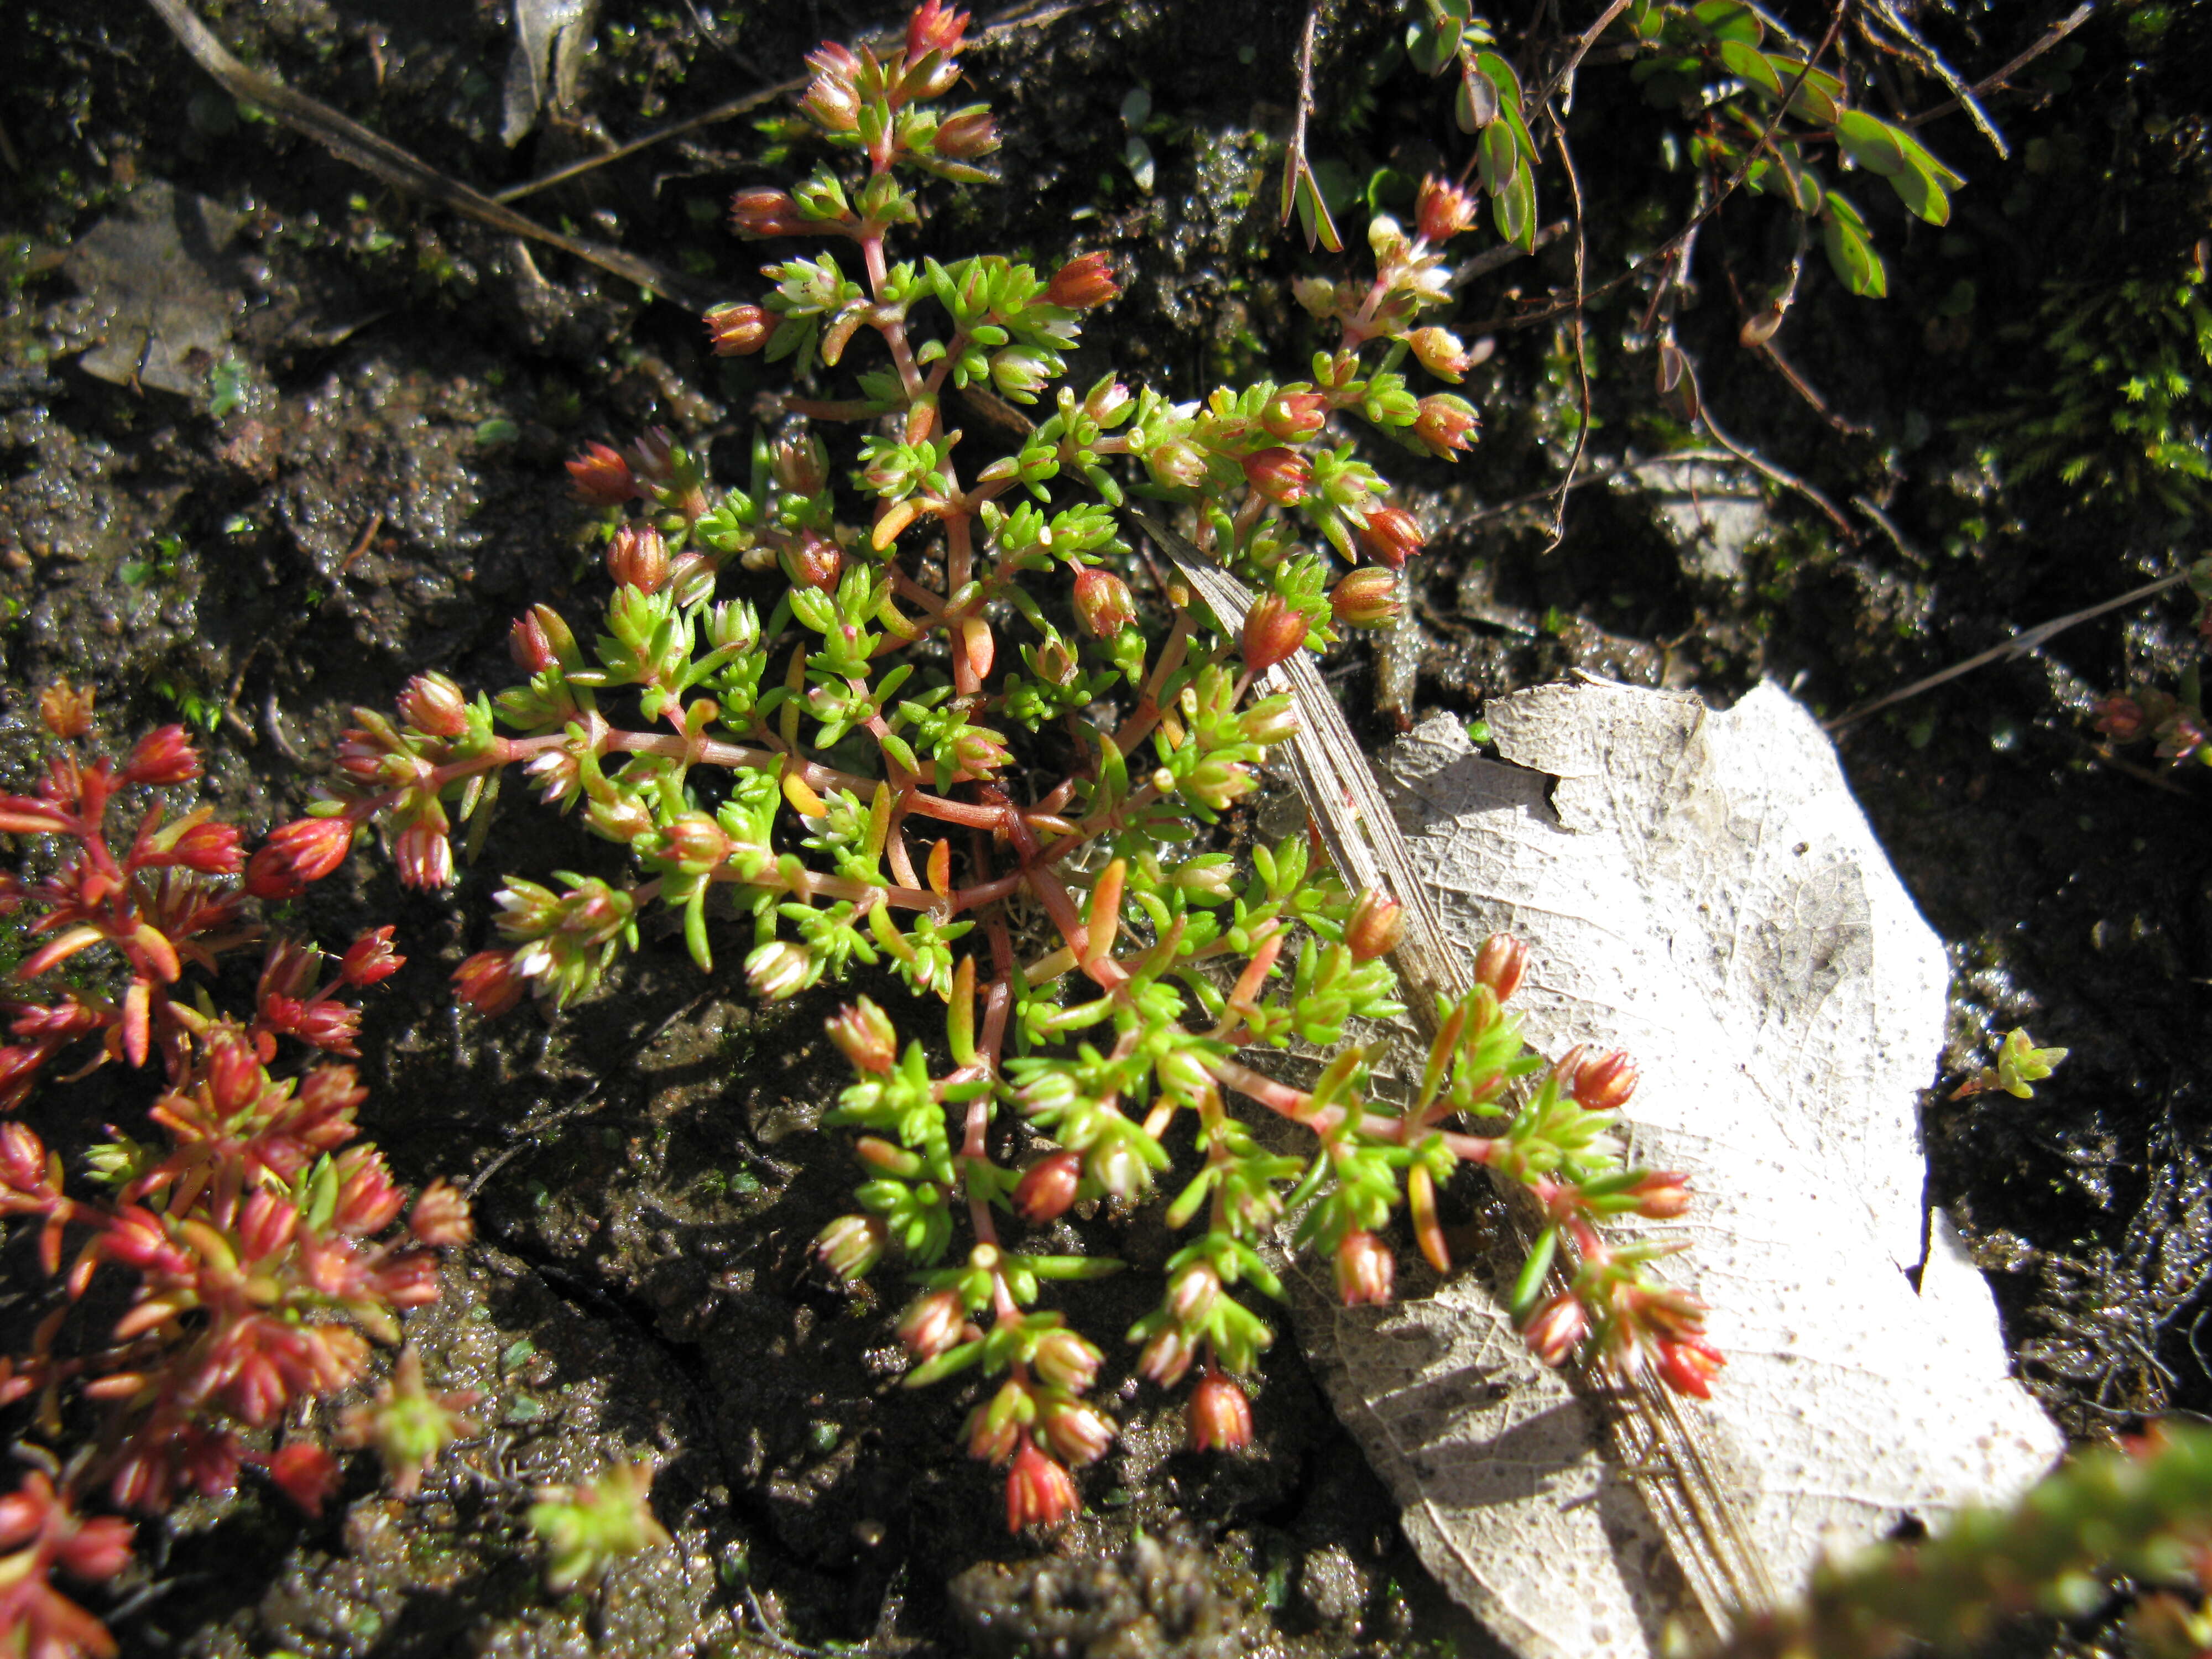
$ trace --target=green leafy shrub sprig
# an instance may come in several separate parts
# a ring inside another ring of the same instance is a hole
[[[1547,1068],[1506,1012],[1526,951],[1502,936],[1485,950],[1475,988],[1438,1015],[1412,1099],[1391,1107],[1370,1090],[1380,1052],[1346,1037],[1401,1012],[1389,963],[1403,921],[1389,897],[1348,892],[1300,836],[1233,854],[1216,835],[1298,723],[1289,697],[1255,691],[1275,664],[1394,617],[1420,531],[1340,427],[1352,417],[1407,446],[1449,459],[1474,441],[1475,410],[1450,393],[1416,392],[1404,370],[1457,374],[1463,352],[1419,319],[1443,295],[1439,246],[1474,219],[1471,198],[1431,179],[1412,231],[1376,221],[1375,278],[1324,296],[1345,327],[1308,382],[1228,389],[1181,404],[1105,374],[1085,389],[1060,383],[1085,316],[1119,292],[1107,259],[1083,254],[1048,276],[1000,256],[895,263],[890,240],[921,217],[920,179],[975,183],[997,136],[983,105],[942,112],[966,18],[927,0],[890,58],[823,46],[799,110],[831,150],[865,161],[857,178],[825,163],[794,188],[748,187],[732,203],[738,233],[853,245],[769,264],[762,299],[708,313],[715,350],[789,362],[803,380],[851,364],[849,397],[787,397],[806,426],[757,439],[746,487],[718,489],[696,455],[662,434],[580,454],[569,471],[602,518],[612,592],[589,644],[547,605],[517,620],[509,642],[528,682],[490,698],[434,673],[410,681],[391,718],[364,709],[337,750],[341,788],[295,827],[305,862],[378,821],[408,883],[445,883],[457,828],[480,837],[507,768],[630,855],[630,875],[510,876],[498,895],[500,943],[461,964],[457,994],[488,1014],[534,995],[556,1010],[595,991],[655,903],[674,912],[701,969],[734,932],[753,992],[779,1000],[866,963],[945,1004],[944,1064],[865,998],[829,1022],[857,1076],[824,1123],[850,1131],[867,1178],[818,1244],[831,1269],[855,1279],[896,1253],[918,1289],[897,1324],[920,1384],[972,1370],[988,1385],[964,1431],[972,1455],[1006,1466],[1009,1524],[1059,1522],[1076,1504],[1069,1468],[1104,1455],[1116,1425],[1088,1398],[1104,1354],[1040,1301],[1045,1285],[1114,1272],[1114,1261],[1022,1249],[1000,1218],[1042,1225],[1079,1203],[1139,1205],[1168,1169],[1177,1126],[1190,1125],[1200,1165],[1166,1211],[1194,1238],[1169,1261],[1162,1302],[1129,1332],[1141,1373],[1166,1386],[1199,1372],[1186,1416],[1197,1444],[1242,1447],[1251,1418],[1239,1384],[1272,1334],[1234,1288],[1280,1292],[1259,1247],[1287,1221],[1353,1303],[1389,1297],[1394,1257],[1379,1234],[1401,1204],[1431,1261],[1448,1264],[1436,1193],[1462,1164],[1480,1164],[1534,1190],[1550,1224],[1516,1299],[1538,1353],[1556,1363],[1577,1352],[1701,1395],[1722,1361],[1703,1336],[1702,1308],[1649,1271],[1662,1243],[1608,1244],[1605,1218],[1677,1216],[1689,1201],[1680,1176],[1622,1167],[1609,1128],[1636,1084],[1626,1056],[1573,1054]],[[1115,508],[1133,494],[1181,507],[1198,544],[1258,591],[1247,617],[1212,617],[1170,586],[1165,613],[1142,619]],[[1049,411],[970,477],[952,412],[995,398]],[[1270,1153],[1230,1109],[1237,1098],[1297,1121],[1314,1139],[1310,1154]],[[1310,1088],[1292,1088],[1250,1061],[1295,1042],[1335,1050]],[[1018,1169],[994,1157],[994,1127],[1011,1115],[1036,1154]],[[818,427],[860,426],[843,489]],[[1579,1247],[1572,1282],[1546,1294],[1559,1237]]]

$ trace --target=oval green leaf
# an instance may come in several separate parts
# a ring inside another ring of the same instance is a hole
[[[1908,170],[1907,155],[1900,141],[1903,135],[1886,123],[1859,110],[1841,111],[1836,124],[1838,143],[1860,167],[1888,178]]]
[[[1932,226],[1947,225],[1950,214],[1948,197],[1942,184],[1931,175],[1910,167],[1888,178],[1887,181],[1909,211]]]
[[[1771,98],[1779,100],[1784,82],[1773,60],[1748,43],[1731,39],[1722,41],[1719,52],[1723,65],[1730,74]]]

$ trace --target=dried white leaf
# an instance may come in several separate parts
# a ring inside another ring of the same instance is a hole
[[[1428,874],[1460,949],[1505,928],[1531,942],[1533,970],[1515,1003],[1535,1045],[1554,1054],[1576,1041],[1632,1050],[1644,1074],[1628,1115],[1633,1160],[1690,1172],[1699,1202],[1679,1230],[1692,1243],[1668,1273],[1712,1304],[1711,1334],[1729,1359],[1709,1405],[1691,1404],[1708,1432],[1717,1488],[1733,1504],[1776,1587],[1794,1592],[1820,1552],[1878,1538],[1909,1516],[1931,1522],[1964,1502],[2008,1499],[2039,1475],[2061,1450],[2057,1431],[2008,1373],[1992,1297],[1939,1216],[1925,1245],[1917,1095],[1932,1081],[1942,1032],[1946,973],[1942,949],[1891,872],[1814,721],[1771,686],[1717,714],[1695,698],[1595,683],[1539,689],[1492,704],[1486,714],[1506,765],[1481,759],[1449,721],[1425,725],[1382,763],[1417,867]],[[1346,1420],[1403,1505],[1406,1531],[1441,1581],[1524,1659],[1650,1659],[1671,1620],[1695,1634],[1705,1623],[1634,1483],[1601,1452],[1594,1408],[1528,1359],[1483,1273],[1452,1280],[1431,1299],[1382,1309],[1303,1308],[1302,1333]]]

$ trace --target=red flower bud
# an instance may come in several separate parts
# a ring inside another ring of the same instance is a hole
[[[1635,1212],[1648,1219],[1674,1219],[1686,1212],[1692,1200],[1685,1174],[1671,1171],[1651,1171],[1628,1191],[1638,1199]]]
[[[938,0],[923,0],[910,16],[906,36],[906,57],[911,64],[934,50],[949,57],[959,49],[971,14],[949,10]]]
[[[761,307],[750,304],[726,303],[710,308],[704,316],[713,355],[726,356],[750,356],[761,351],[769,343],[776,327],[775,319]]]
[[[325,1503],[337,1492],[342,1473],[335,1457],[323,1447],[310,1441],[296,1440],[287,1443],[270,1458],[268,1467],[270,1478],[296,1507],[313,1517],[320,1516]]]
[[[1268,592],[1254,602],[1247,612],[1242,635],[1242,653],[1248,669],[1256,675],[1288,659],[1303,646],[1308,632],[1308,621],[1303,614],[1291,609],[1279,595]]]
[[[45,1147],[33,1130],[22,1123],[12,1120],[0,1125],[0,1181],[4,1181],[9,1188],[21,1194],[43,1191],[48,1173]]]
[[[1137,1367],[1140,1376],[1164,1387],[1172,1387],[1187,1374],[1195,1357],[1195,1346],[1179,1328],[1170,1327],[1156,1334],[1140,1352]]]
[[[94,696],[92,688],[77,689],[64,678],[42,690],[38,700],[41,722],[55,738],[68,739],[82,736],[91,729]]]
[[[584,451],[566,464],[577,493],[585,499],[608,505],[620,504],[634,498],[638,493],[636,481],[628,462],[619,452],[601,442],[588,443]]]
[[[1675,1391],[1705,1400],[1711,1397],[1711,1380],[1726,1363],[1725,1357],[1699,1337],[1662,1337],[1656,1342],[1656,1367],[1662,1378]]]
[[[240,1211],[236,1229],[242,1256],[247,1262],[258,1262],[280,1253],[289,1246],[298,1229],[300,1216],[295,1206],[264,1188],[249,1195]]]
[[[1454,459],[1458,453],[1471,447],[1479,418],[1474,409],[1462,399],[1449,394],[1436,394],[1419,401],[1419,416],[1412,428],[1413,435],[1438,459]]]
[[[846,76],[832,73],[816,77],[800,100],[800,109],[829,133],[850,133],[857,129],[861,104],[853,81]]]
[[[1136,619],[1133,598],[1125,580],[1111,572],[1088,566],[1078,572],[1074,582],[1074,604],[1079,615],[1094,638],[1109,639]]]
[[[1620,1110],[1632,1097],[1639,1079],[1638,1070],[1629,1055],[1623,1052],[1614,1051],[1581,1060],[1567,1080],[1568,1091],[1586,1110],[1608,1112]]]
[[[1389,505],[1370,507],[1366,520],[1358,531],[1359,544],[1370,558],[1393,569],[1401,568],[1424,543],[1418,523],[1404,510]]]
[[[1529,953],[1527,943],[1510,934],[1500,933],[1491,936],[1478,951],[1474,970],[1476,981],[1489,988],[1500,1003],[1510,1000],[1525,975]]]
[[[419,889],[441,889],[452,881],[453,873],[451,845],[442,826],[428,819],[416,819],[402,829],[393,841],[393,859],[403,884]]]
[[[842,574],[842,554],[836,542],[811,528],[801,531],[797,539],[777,549],[778,563],[786,577],[793,585],[833,592]]]
[[[1393,624],[1404,614],[1405,605],[1392,570],[1378,566],[1368,566],[1352,571],[1336,585],[1330,596],[1333,616],[1340,625],[1359,628],[1379,628]]]
[[[97,1516],[77,1521],[58,1552],[58,1561],[64,1571],[82,1581],[98,1583],[114,1577],[129,1564],[134,1532],[133,1524],[118,1516]]]
[[[1017,1212],[1032,1225],[1045,1225],[1064,1213],[1074,1204],[1080,1182],[1082,1161],[1079,1154],[1064,1150],[1046,1155],[1030,1165],[1014,1189],[1011,1199]]]
[[[731,204],[731,227],[738,234],[751,238],[765,238],[799,233],[807,228],[806,222],[799,216],[796,202],[787,191],[768,187],[752,187],[735,192]]]
[[[1006,1486],[1008,1529],[1018,1534],[1026,1525],[1057,1526],[1073,1515],[1079,1504],[1072,1477],[1062,1466],[1045,1457],[1025,1436],[1015,1452]]]
[[[2092,706],[2097,729],[2117,742],[2126,743],[2136,741],[2145,735],[2149,721],[2142,706],[2134,699],[2124,695],[2115,694],[2101,699]]]
[[[392,949],[393,926],[388,925],[359,934],[341,958],[337,973],[345,984],[362,988],[380,982],[404,965],[405,959]]]
[[[943,121],[936,130],[931,147],[935,155],[945,160],[969,161],[994,152],[1001,143],[993,119],[986,112],[975,111],[954,115]],[[1065,304],[1068,302],[1056,300],[1052,303]]]
[[[1113,1420],[1094,1407],[1079,1401],[1048,1399],[1039,1407],[1038,1427],[1050,1449],[1073,1466],[1084,1467],[1097,1462],[1109,1451],[1118,1431]]]
[[[1453,185],[1432,175],[1425,177],[1417,198],[1416,221],[1420,236],[1431,244],[1442,244],[1466,229],[1474,222],[1477,210],[1475,199]]]
[[[927,1362],[960,1343],[967,1323],[964,1309],[958,1293],[948,1288],[927,1294],[911,1303],[896,1324],[896,1334],[910,1356],[917,1362]]]
[[[121,775],[125,782],[165,787],[180,785],[200,775],[200,759],[182,726],[172,724],[149,732],[137,743]]]
[[[307,884],[331,874],[346,860],[352,844],[354,824],[343,817],[301,818],[281,827],[269,836],[246,866],[244,886],[248,894],[267,900],[289,899],[303,892]]]
[[[1335,1287],[1340,1302],[1346,1306],[1389,1303],[1395,1275],[1395,1260],[1389,1248],[1372,1233],[1358,1230],[1346,1234],[1334,1254],[1334,1273]]]
[[[1097,1347],[1072,1330],[1062,1328],[1047,1332],[1040,1340],[1030,1362],[1037,1377],[1048,1384],[1075,1395],[1086,1391],[1093,1383],[1104,1356]]]
[[[860,1071],[879,1075],[889,1072],[897,1059],[896,1031],[887,1013],[864,995],[856,1005],[848,1005],[826,1023],[829,1035],[842,1054]]]
[[[489,949],[467,957],[453,974],[455,997],[486,1017],[498,1016],[514,1007],[529,985],[526,977],[516,969],[513,951]]]
[[[409,1231],[418,1243],[434,1248],[457,1247],[469,1243],[473,1236],[473,1223],[469,1200],[462,1191],[442,1178],[432,1182],[418,1196],[409,1217]]]
[[[1397,901],[1370,889],[1362,893],[1345,928],[1345,942],[1356,961],[1364,962],[1383,957],[1398,948],[1405,934],[1404,908]]]
[[[185,830],[170,848],[175,861],[199,873],[213,875],[238,874],[243,861],[239,830],[231,824],[204,821]]]
[[[459,738],[467,733],[467,701],[458,684],[445,675],[433,672],[416,676],[408,682],[397,702],[397,711],[403,725],[426,735],[448,739]]]
[[[1242,1451],[1249,1445],[1252,1437],[1252,1416],[1249,1399],[1238,1383],[1217,1370],[1209,1370],[1194,1387],[1185,1408],[1185,1424],[1192,1445],[1197,1450]]]
[[[1261,414],[1261,425],[1270,434],[1287,443],[1310,441],[1318,436],[1324,427],[1330,410],[1327,400],[1319,392],[1305,392],[1280,394],[1267,403]]]
[[[1270,447],[1245,457],[1243,465],[1247,481],[1261,496],[1282,505],[1292,505],[1305,498],[1312,482],[1311,463],[1288,448]]]
[[[1053,276],[1044,296],[1050,304],[1070,309],[1088,310],[1115,299],[1122,290],[1115,280],[1110,260],[1104,252],[1094,252],[1081,255],[1062,265]]]
[[[1579,1298],[1571,1293],[1560,1293],[1542,1304],[1522,1328],[1522,1336],[1532,1354],[1544,1365],[1556,1367],[1571,1357],[1589,1329],[1587,1310]]]
[[[659,530],[647,524],[631,521],[620,525],[609,544],[606,556],[607,570],[617,585],[635,587],[647,593],[657,592],[667,582],[669,559],[666,544]]]
[[[784,438],[775,445],[773,459],[773,476],[781,488],[797,495],[811,496],[820,492],[828,480],[828,454],[825,447],[818,438],[806,435]]]

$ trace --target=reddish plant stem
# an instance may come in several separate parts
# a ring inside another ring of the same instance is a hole
[[[1321,1134],[1333,1129],[1352,1115],[1346,1108],[1334,1105],[1313,1112],[1311,1096],[1250,1069],[1232,1059],[1201,1057],[1201,1063],[1217,1082]],[[1486,1166],[1494,1161],[1503,1143],[1493,1139],[1448,1132],[1443,1135],[1443,1145],[1462,1161]],[[1363,1112],[1354,1126],[1360,1133],[1381,1140],[1401,1143],[1410,1121]]]

